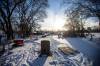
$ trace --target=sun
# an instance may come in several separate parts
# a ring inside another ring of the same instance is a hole
[[[51,24],[55,25],[53,27],[57,30],[63,30],[64,28],[63,27],[65,23],[65,22],[64,18],[60,16],[56,16],[53,23]]]
[[[45,20],[44,24],[41,26],[43,26],[42,29],[49,30],[57,31],[60,30],[65,30],[65,28],[63,26],[65,25],[65,21],[66,21],[64,17],[65,16],[57,15],[52,15],[50,16],[46,19]]]

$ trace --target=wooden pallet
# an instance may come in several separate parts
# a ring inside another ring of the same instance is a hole
[[[73,55],[77,53],[78,51],[75,50],[69,47],[59,47],[58,50],[59,50],[65,54],[68,55]]]

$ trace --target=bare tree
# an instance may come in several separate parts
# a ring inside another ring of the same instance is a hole
[[[13,14],[13,13],[17,6],[23,2],[23,0],[0,0],[0,28],[3,32],[4,30],[4,32],[7,36],[7,39],[10,40],[13,38],[13,31],[11,18]],[[5,51],[5,44],[4,44],[3,45],[3,51]],[[4,42],[3,40],[3,44]],[[7,42],[6,40],[5,42]]]
[[[66,4],[70,3],[71,5],[70,11],[71,9],[73,12],[73,9],[75,13],[75,11],[78,12],[83,12],[79,15],[82,16],[83,15],[86,19],[90,17],[98,17],[99,21],[100,19],[100,6],[99,8],[100,4],[100,1],[98,0],[69,0],[71,1],[67,0],[69,1],[65,0],[64,1],[64,3],[68,3]],[[78,8],[83,8],[79,11],[76,10],[78,9],[80,9]],[[74,7],[76,9],[71,8]],[[83,10],[84,9],[84,11],[80,11]],[[99,24],[100,26],[100,21]]]
[[[99,32],[100,30],[100,0],[88,0],[92,3],[92,7],[90,6],[88,6],[89,10],[97,16],[99,20]]]
[[[7,34],[7,39],[9,40],[14,38],[13,34],[14,30],[15,32],[16,30],[15,26],[19,29],[24,33],[28,33],[31,32],[33,26],[34,27],[38,27],[37,25],[38,23],[36,22],[39,22],[43,20],[44,17],[45,19],[46,14],[45,9],[47,5],[48,1],[49,0],[0,0],[0,29],[5,32],[6,36]]]
[[[73,32],[71,33],[80,34],[80,36],[84,36],[84,29],[85,21],[87,18],[89,14],[90,15],[88,12],[90,11],[86,10],[84,9],[86,8],[79,6],[71,6],[69,10],[66,10],[65,15],[66,13],[69,21],[68,26],[70,28],[70,32],[71,31]],[[84,15],[85,14],[86,14],[88,15]]]
[[[37,29],[35,28],[39,28],[39,26],[38,22],[43,22],[43,20],[46,16],[46,11],[45,10],[48,5],[48,1],[46,0],[27,0],[25,1],[20,5],[17,7],[15,15],[16,13],[17,17],[15,18],[18,18],[14,20],[18,22],[17,23],[21,32],[22,33],[24,34],[22,35],[26,35],[30,34],[31,31]]]
[[[12,26],[11,17],[14,11],[19,4],[23,2],[23,0],[0,0],[0,23],[2,27],[2,29],[7,35],[7,39],[9,39],[13,38],[13,31]]]

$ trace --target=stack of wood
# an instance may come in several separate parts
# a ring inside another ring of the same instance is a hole
[[[50,41],[46,40],[42,40],[41,43],[41,55],[51,55],[50,48]]]

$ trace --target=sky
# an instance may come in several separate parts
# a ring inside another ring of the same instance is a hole
[[[64,0],[50,0],[48,1],[49,7],[48,9],[47,7],[47,18],[45,18],[43,23],[41,23],[41,29],[44,30],[50,30],[54,31],[61,30],[67,30],[67,28],[64,28],[64,24],[65,24],[67,20],[64,14],[65,8],[69,7],[68,6],[68,4],[66,7],[62,6],[62,1]],[[94,18],[89,18],[86,22],[86,26],[90,26],[88,27],[94,26],[98,24],[98,20]]]
[[[47,16],[48,16],[44,21],[42,24],[42,29],[47,30],[47,29],[50,30],[62,30],[63,29],[64,31],[63,25],[64,27],[65,21],[66,20],[64,16],[64,11],[61,5],[62,1],[63,0],[49,0],[48,4],[49,2],[49,8],[47,8]]]

